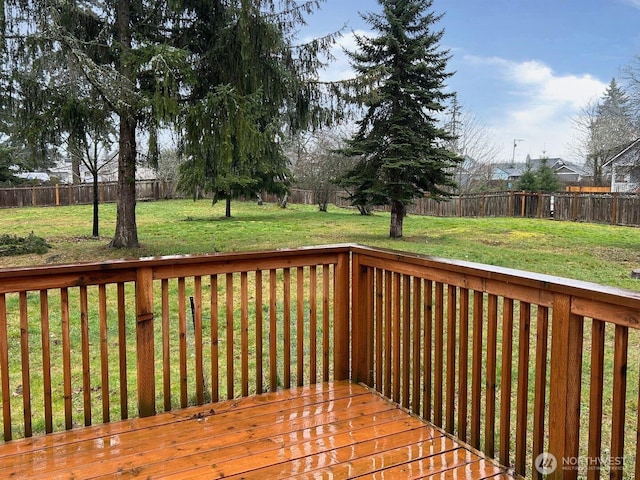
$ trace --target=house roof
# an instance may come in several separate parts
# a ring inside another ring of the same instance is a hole
[[[494,174],[494,178],[519,178],[529,168],[534,171],[539,169],[542,165],[543,159],[528,159],[527,162],[517,162],[513,163],[509,162],[498,163],[494,164],[495,169]],[[560,175],[574,175],[589,176],[589,174],[583,166],[575,163],[566,161],[559,157],[555,158],[546,158],[547,165]]]
[[[603,167],[609,167],[614,163],[625,157],[630,151],[632,151],[640,146],[640,138],[638,138],[622,149],[619,153],[614,156],[609,160],[603,164]],[[634,159],[634,161],[638,159]]]

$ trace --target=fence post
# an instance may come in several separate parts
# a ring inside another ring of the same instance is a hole
[[[617,225],[618,199],[618,192],[613,192],[612,205],[612,213],[611,224],[613,225]]]
[[[360,254],[353,254],[352,259],[352,354],[352,381],[361,382],[373,387],[373,299],[372,295],[373,287],[373,280],[372,269],[360,265]]]
[[[582,367],[583,318],[571,313],[571,296],[562,294],[555,294],[553,302],[552,333],[551,338],[551,354],[549,428],[549,453],[553,454],[557,461],[557,469],[547,477],[553,479],[577,479],[578,471],[574,467],[578,459],[580,439],[580,402]]]
[[[350,378],[349,346],[350,328],[350,312],[349,303],[350,281],[350,252],[339,254],[334,274],[334,380],[346,380]]]
[[[155,415],[155,378],[154,355],[154,325],[153,302],[153,280],[152,269],[148,267],[142,267],[137,270],[135,289],[136,293],[136,330],[137,352],[137,383],[139,416],[144,417]]]

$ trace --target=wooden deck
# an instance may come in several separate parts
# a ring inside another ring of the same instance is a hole
[[[512,478],[500,467],[470,449],[364,387],[346,381],[298,388],[169,412],[150,417],[134,419],[9,442],[0,446],[0,478],[105,478],[122,477],[199,479],[204,478],[244,479],[297,478],[463,478],[467,479]]]

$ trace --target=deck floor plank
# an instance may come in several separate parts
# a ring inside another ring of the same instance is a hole
[[[304,387],[158,414],[153,417],[121,421],[0,444],[0,478],[154,478],[193,479],[345,478],[511,478],[503,468],[480,457],[477,453],[364,387],[346,382],[337,382]]]

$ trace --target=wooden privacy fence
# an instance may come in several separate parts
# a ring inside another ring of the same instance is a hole
[[[640,196],[632,193],[583,193],[579,192],[537,193],[508,191],[510,192],[500,192],[458,195],[444,200],[425,197],[417,200],[408,209],[409,214],[443,217],[515,217],[538,218],[632,226],[640,226]],[[296,189],[292,189],[289,199],[290,203],[315,204],[315,196],[312,191]],[[329,202],[340,207],[350,207],[346,192],[334,192]],[[275,201],[275,197],[265,196],[266,201]]]
[[[616,225],[640,226],[640,197],[636,194],[610,193],[582,193],[576,192],[556,193],[499,192],[480,194],[467,194],[454,197],[446,201],[437,201],[431,198],[420,199],[409,209],[410,213],[425,215],[447,217],[509,217],[552,218],[558,220],[597,223],[606,223]]]
[[[138,415],[149,416],[158,411],[323,381],[349,379],[363,383],[527,477],[539,478],[550,457],[538,458],[543,451],[554,455],[558,466],[549,478],[631,477],[640,473],[638,430],[640,352],[631,347],[640,341],[640,293],[537,274],[351,245],[279,251],[162,258],[75,265],[0,270],[0,380],[4,440]]]
[[[19,207],[52,206],[73,205],[92,204],[94,195],[93,190],[93,184],[87,183],[74,184],[39,186],[0,188],[0,208]],[[136,198],[140,200],[155,200],[175,197],[175,189],[172,184],[164,181],[155,180],[153,181],[136,181]],[[99,191],[99,199],[101,203],[108,203],[117,201],[117,182],[98,183]]]

